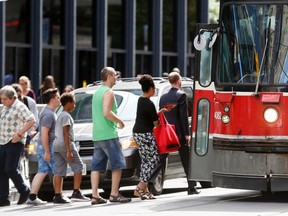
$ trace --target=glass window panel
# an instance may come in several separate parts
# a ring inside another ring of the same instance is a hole
[[[77,45],[86,46],[92,47],[92,38],[93,30],[92,32],[93,20],[92,22],[93,9],[92,0],[88,0],[82,1],[84,0],[78,0],[77,3]]]
[[[124,42],[124,38],[123,38],[125,30],[124,25],[123,7],[122,0],[108,0],[108,44],[109,42],[111,48],[124,48],[125,43]]]
[[[44,79],[44,77],[48,75],[52,75],[56,84],[56,85],[60,90],[64,88],[64,84],[62,83],[64,78],[63,75],[63,68],[64,68],[61,50],[43,49],[43,54],[42,71],[43,69],[42,75],[42,79]]]
[[[28,78],[30,75],[30,62],[28,61],[27,60],[26,56],[30,56],[30,48],[9,47],[6,48],[5,63],[5,75],[9,75],[6,79],[8,80],[5,80],[10,82],[5,84],[10,84],[13,82],[17,82],[19,77],[23,75],[27,76]]]
[[[95,62],[96,56],[96,52],[86,51],[77,51],[77,66],[78,82],[78,86],[84,86],[87,84],[94,83],[92,82],[97,80],[96,73],[96,60]]]
[[[177,10],[174,9],[177,8],[177,3],[173,0],[163,0],[163,35],[162,33],[163,41],[163,51],[167,51],[174,52],[176,51],[176,24],[175,26],[177,15]]]
[[[64,18],[63,20],[64,11],[62,11],[61,2],[63,1],[59,0],[52,0],[54,1],[48,0],[43,0],[43,43],[45,44],[60,45],[61,43],[61,34],[63,30],[63,24]]]
[[[198,104],[197,111],[197,122],[196,141],[196,146],[195,144],[196,149],[196,153],[201,156],[205,155],[206,154],[208,149],[209,135],[209,121],[210,105],[208,100],[206,99],[201,99]]]
[[[151,1],[147,0],[137,0],[136,7],[136,49],[139,50],[143,50],[147,51],[152,49],[149,47],[150,41],[149,42],[150,36],[149,38],[150,33],[149,22],[150,24],[149,17],[149,10],[151,10]]]
[[[152,59],[151,55],[138,54],[137,56],[136,54],[136,70],[135,74],[136,76],[140,74],[151,74],[152,70]]]
[[[173,55],[174,56],[170,55],[164,55],[163,53],[162,58],[162,68],[164,72],[170,73],[173,68],[177,66],[177,56]]]
[[[188,13],[187,11],[188,17],[188,23],[187,21],[188,29],[188,36],[187,41],[188,39],[187,51],[188,53],[192,53],[193,41],[196,33],[195,32],[197,20],[197,1],[193,0],[188,0],[188,9],[187,7]]]
[[[182,87],[182,91],[184,91],[185,92],[187,96],[186,101],[187,99],[188,109],[188,116],[191,117],[193,113],[193,93],[192,86],[190,87]]]
[[[29,18],[29,5],[26,0],[10,0],[6,2],[6,24],[5,22],[6,30],[6,40],[9,42],[16,42],[27,43],[29,40],[29,25],[30,27]]]
[[[125,77],[125,54],[122,53],[112,52],[110,56],[108,56],[108,62],[107,60],[108,65],[110,65],[115,68],[116,71],[120,71],[121,72],[121,76],[124,77]]]
[[[210,84],[211,80],[212,55],[212,48],[209,48],[208,45],[202,50],[201,51],[200,71],[200,84],[204,86],[208,86]],[[207,44],[209,41],[209,39],[212,34],[211,32],[204,32],[204,34],[203,34],[207,40]]]

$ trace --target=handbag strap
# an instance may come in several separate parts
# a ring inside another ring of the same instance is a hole
[[[168,124],[169,124],[164,114],[165,113],[161,113],[160,115],[159,113],[159,120],[161,125]]]
[[[162,113],[158,115],[160,124],[161,125],[165,124],[164,123],[164,119],[165,117],[163,113]]]

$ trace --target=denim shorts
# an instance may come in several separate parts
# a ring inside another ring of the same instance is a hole
[[[73,159],[72,161],[67,161],[67,152],[54,152],[55,161],[54,170],[54,175],[57,176],[66,176],[67,166],[68,163],[74,173],[81,173],[83,169],[83,163],[80,157],[78,152],[74,149],[72,149]]]
[[[125,159],[122,152],[122,147],[120,142],[118,138],[116,139],[107,140],[99,141],[95,141],[94,144],[94,150],[91,168],[92,171],[97,171],[104,172],[107,170],[108,160],[109,160],[110,169],[113,170],[124,169],[126,168],[126,164]]]
[[[54,156],[52,150],[52,143],[50,143],[49,146],[51,158],[50,162],[45,161],[44,159],[44,155],[45,151],[43,145],[37,145],[36,151],[38,160],[38,173],[54,174]]]

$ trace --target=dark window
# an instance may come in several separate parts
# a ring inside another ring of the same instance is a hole
[[[25,3],[28,1],[24,0],[10,0],[6,2],[6,24],[5,22],[6,30],[6,38],[7,42],[16,42],[25,43],[29,42],[29,12],[28,7],[29,9],[29,4]]]
[[[150,23],[149,19],[150,15],[149,11],[151,8],[151,1],[149,0],[137,0],[136,7],[136,49],[139,50],[151,50],[151,47],[149,47],[149,38],[151,37],[149,37],[151,30],[151,26],[149,29],[149,23]]]
[[[188,18],[187,16],[188,22],[187,21],[188,29],[188,36],[187,40],[188,40],[187,48],[187,52],[190,53],[192,52],[192,46],[194,38],[196,33],[195,32],[197,20],[197,1],[193,0],[188,0],[188,6],[187,10]]]
[[[92,51],[78,50],[77,53],[76,60],[77,58],[77,64],[76,66],[78,70],[78,77],[79,83],[78,81],[78,86],[85,86],[86,84],[93,83],[93,81],[96,81],[96,61],[95,63],[96,56],[96,52]]]
[[[92,32],[93,34],[92,27],[93,23],[92,22],[92,16],[93,12],[92,8],[93,8],[91,0],[84,1],[82,0],[78,0],[77,3],[77,45],[86,46],[92,47]]]
[[[30,56],[30,48],[16,47],[6,47],[6,51],[5,60],[6,60],[5,65],[6,66],[5,71],[7,76],[9,73],[9,78],[6,78],[14,82],[18,82],[18,78],[23,75],[25,75],[31,78],[29,74],[30,74],[30,63],[31,62],[27,61],[27,56]]]
[[[171,0],[163,0],[163,35],[162,33],[163,41],[163,51],[167,51],[172,52],[176,51],[176,26],[175,24],[177,16],[177,12],[176,7],[177,9],[177,1]]]
[[[62,51],[61,50],[49,49],[43,49],[43,62],[42,71],[43,69],[42,76],[43,80],[45,76],[49,75],[53,75],[56,85],[59,89],[63,89],[64,86],[62,84],[63,78],[64,80],[63,73],[63,68],[60,68],[64,66],[63,65]]]
[[[110,45],[111,48],[124,48],[125,43],[124,42],[124,33],[125,31],[123,15],[123,7],[122,0],[108,0],[108,49]]]
[[[135,73],[136,75],[141,74],[152,74],[152,60],[151,55],[147,54],[146,55],[142,54],[137,54],[136,57],[136,73]]]
[[[52,0],[54,1],[48,0],[43,0],[43,43],[46,44],[58,45],[62,44],[61,41],[61,36],[63,24],[63,17],[64,13],[60,10],[62,9],[61,0]]]

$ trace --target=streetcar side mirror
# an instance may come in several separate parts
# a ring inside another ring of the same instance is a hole
[[[207,45],[208,43],[208,47],[211,48],[214,44],[217,38],[217,35],[219,31],[219,28],[215,29],[200,29],[199,34],[194,38],[194,42],[193,43],[196,50],[200,51],[204,49]],[[203,33],[207,33],[205,32],[211,32],[211,34],[207,39],[207,36]]]

